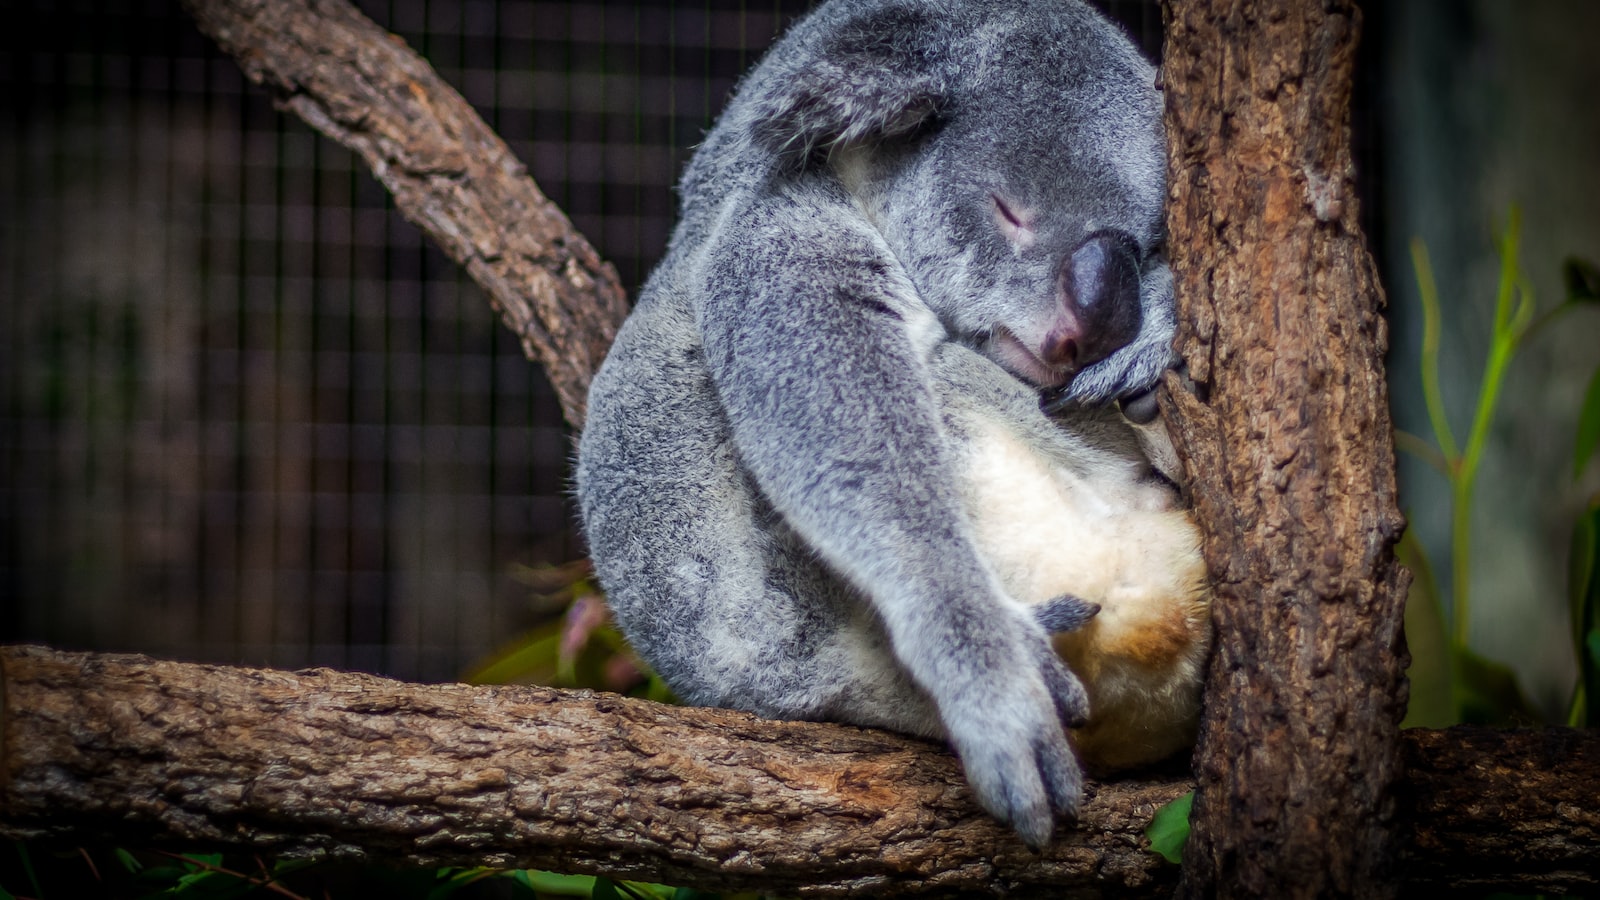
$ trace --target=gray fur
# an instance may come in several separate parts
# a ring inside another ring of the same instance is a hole
[[[1064,393],[1076,401],[1101,401],[1146,390],[1171,361],[1171,278],[1161,257],[1164,156],[1154,72],[1117,29],[1078,2],[905,2],[833,0],[794,27],[747,77],[683,176],[681,224],[593,385],[579,457],[578,494],[592,553],[618,622],[640,653],[688,703],[745,708],[767,716],[840,720],[950,739],[981,802],[1037,846],[1047,841],[1056,815],[1077,812],[1082,780],[1061,725],[1086,715],[1084,689],[1053,653],[1045,629],[1006,593],[974,548],[957,483],[964,432],[991,416],[1076,466],[1143,465],[1136,451],[1100,446],[1094,425],[1064,432],[1038,412],[1038,389],[1059,387],[1066,374],[1012,372],[997,325],[1035,348],[1060,326],[1062,266],[1092,235],[1114,229],[1124,261],[1090,266],[1087,283],[1124,307],[1107,311],[1108,330],[1137,328],[1125,345],[1075,374]],[[1033,215],[1028,241],[1008,240],[994,199]],[[1137,273],[1138,289],[1117,290],[1114,267]]]

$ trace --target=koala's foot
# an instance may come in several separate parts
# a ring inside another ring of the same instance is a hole
[[[962,761],[966,776],[981,805],[999,820],[1010,825],[1031,848],[1040,849],[1049,844],[1057,816],[1075,818],[1082,803],[1083,772],[1067,739],[1065,727],[1079,727],[1088,720],[1088,697],[1079,679],[1066,668],[1046,640],[1029,640],[1035,676],[968,709],[975,714],[946,722],[952,744]]]

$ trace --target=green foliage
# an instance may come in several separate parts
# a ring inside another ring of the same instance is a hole
[[[1580,672],[1567,723],[1575,726],[1600,724],[1600,497],[1592,499],[1590,505],[1574,529],[1569,560],[1569,596],[1572,619],[1572,631]]]
[[[1438,588],[1431,564],[1415,535],[1408,530],[1402,537],[1396,549],[1399,560],[1414,574],[1405,609],[1405,633],[1412,661],[1407,673],[1410,683],[1410,700],[1402,727],[1445,727],[1459,722],[1459,704],[1454,695],[1452,665],[1453,657],[1448,630],[1442,610]]]
[[[1570,258],[1562,269],[1568,296],[1559,306],[1539,316],[1530,282],[1519,266],[1520,216],[1514,209],[1497,247],[1501,266],[1489,351],[1467,440],[1459,449],[1445,413],[1439,383],[1440,303],[1425,245],[1414,239],[1412,250],[1424,320],[1421,356],[1423,392],[1435,444],[1430,444],[1412,435],[1397,433],[1397,445],[1427,461],[1449,481],[1451,492],[1451,588],[1448,609],[1423,548],[1408,534],[1396,550],[1415,576],[1406,611],[1406,629],[1413,656],[1411,704],[1404,725],[1437,727],[1462,722],[1489,724],[1529,723],[1537,718],[1519,689],[1514,673],[1506,666],[1478,655],[1469,648],[1471,615],[1471,514],[1477,475],[1508,368],[1517,351],[1530,336],[1562,314],[1600,300],[1600,272],[1592,263]],[[1589,645],[1600,647],[1600,612],[1597,608],[1594,563],[1600,524],[1592,504],[1588,515],[1577,523],[1573,537],[1572,607],[1574,639],[1582,671],[1569,718],[1575,724],[1600,721],[1592,712],[1593,701],[1600,693],[1595,674],[1600,657]],[[1598,369],[1579,414],[1573,476],[1578,477],[1600,443],[1600,373]]]
[[[1145,831],[1153,852],[1160,854],[1168,863],[1181,864],[1183,849],[1190,830],[1190,822],[1194,793],[1190,791],[1157,810]]]
[[[0,900],[96,896],[122,897],[157,900],[176,897],[205,900],[271,896],[291,900],[380,896],[390,900],[485,900],[563,898],[592,898],[606,900],[716,900],[719,895],[687,889],[583,875],[566,875],[530,870],[498,870],[479,868],[398,869],[389,867],[297,861],[268,864],[259,857],[216,853],[135,852],[119,848],[92,852],[81,848],[59,853],[34,852],[21,842],[15,844],[14,867],[0,866]]]
[[[1573,479],[1580,478],[1600,444],[1600,368],[1597,368],[1589,383],[1580,413],[1573,458]]]
[[[559,687],[580,687],[624,693],[661,702],[676,702],[666,684],[639,661],[620,632],[610,624],[608,610],[586,560],[561,566],[523,567],[514,574],[536,592],[536,603],[564,607],[564,615],[522,634],[471,667],[463,679],[474,684],[540,684]]]

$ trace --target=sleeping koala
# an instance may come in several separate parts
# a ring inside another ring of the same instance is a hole
[[[775,717],[835,720],[948,739],[981,803],[1036,847],[1082,802],[1082,775],[1063,724],[1073,727],[1089,762],[1111,767],[1149,761],[1184,745],[1193,728],[1208,630],[1195,529],[1108,401],[1145,394],[1172,360],[1171,276],[1161,256],[1164,149],[1155,73],[1116,28],[1078,2],[832,0],[795,26],[747,77],[684,173],[680,225],[592,386],[576,486],[592,555],[619,625],[641,654],[687,702],[740,708]],[[1041,391],[1066,402],[1063,423],[1040,410]]]

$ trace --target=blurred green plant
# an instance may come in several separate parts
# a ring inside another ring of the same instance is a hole
[[[1397,430],[1396,446],[1429,463],[1448,480],[1451,495],[1450,586],[1449,614],[1447,618],[1433,567],[1421,545],[1408,531],[1396,551],[1415,576],[1406,611],[1406,631],[1412,654],[1411,703],[1404,726],[1441,726],[1463,722],[1490,724],[1528,723],[1539,719],[1522,693],[1512,670],[1471,650],[1471,519],[1476,481],[1506,374],[1515,354],[1533,334],[1573,309],[1600,301],[1600,272],[1592,263],[1574,258],[1565,263],[1563,273],[1568,296],[1557,306],[1539,315],[1531,283],[1519,266],[1520,215],[1514,208],[1496,246],[1500,269],[1489,350],[1466,443],[1458,446],[1444,410],[1439,381],[1440,301],[1426,247],[1418,238],[1411,247],[1423,313],[1421,380],[1434,443]],[[1600,662],[1600,613],[1594,561],[1600,530],[1600,498],[1595,498],[1574,528],[1570,589],[1575,646],[1582,671],[1567,721],[1576,724],[1600,721],[1585,698],[1596,697],[1595,671]],[[1574,478],[1581,474],[1600,437],[1600,372],[1598,368],[1580,412],[1577,444],[1574,450]]]
[[[637,658],[619,631],[610,623],[609,612],[587,559],[559,565],[519,566],[512,576],[532,590],[535,607],[564,609],[563,615],[520,635],[470,667],[463,680],[477,684],[539,684],[558,687],[598,689],[637,696],[661,702],[677,703],[667,685]]]
[[[593,898],[597,900],[716,900],[719,895],[686,889],[586,875],[562,875],[543,871],[473,868],[401,869],[378,866],[300,861],[265,862],[260,856],[213,853],[132,852],[121,848],[51,852],[30,849],[27,843],[15,842],[14,868],[0,864],[0,900],[39,900],[62,897],[126,897],[144,900],[179,897],[195,900],[227,900],[247,896],[273,896],[292,899],[383,896],[389,900],[481,900],[567,898]]]

